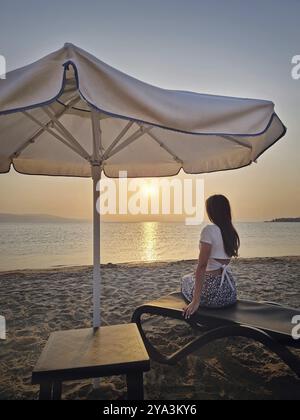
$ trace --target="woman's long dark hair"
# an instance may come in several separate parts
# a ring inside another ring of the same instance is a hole
[[[225,196],[221,195],[214,195],[209,198],[206,202],[206,208],[210,221],[219,227],[222,233],[224,247],[226,254],[230,257],[237,257],[240,244],[240,239],[238,234],[232,223],[232,218],[231,207],[229,201]]]

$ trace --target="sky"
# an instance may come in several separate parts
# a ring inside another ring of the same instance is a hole
[[[152,84],[169,89],[189,90],[204,93],[273,100],[276,106],[276,111],[288,128],[288,135],[260,158],[258,164],[240,170],[199,176],[205,180],[205,192],[207,196],[214,193],[223,193],[231,200],[235,219],[240,220],[262,220],[279,217],[300,217],[299,156],[300,147],[299,136],[300,82],[291,78],[292,57],[300,54],[300,0],[254,0],[250,2],[234,0],[163,0],[109,0],[61,1],[14,0],[6,1],[0,0],[0,54],[6,57],[8,71],[26,65],[59,48],[67,41],[87,50],[105,62],[135,77]],[[44,213],[66,217],[92,219],[92,182],[86,179],[35,177],[17,174],[12,171],[0,177],[0,213]]]

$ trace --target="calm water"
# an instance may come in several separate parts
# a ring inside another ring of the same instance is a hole
[[[89,223],[59,224],[48,223],[36,224],[12,224],[0,223],[0,271],[7,270],[30,268],[49,268],[54,266],[85,265],[92,265],[92,227]],[[194,259],[197,255],[200,227],[193,227],[175,223],[157,223],[108,223],[102,224],[102,244],[101,259],[102,263],[110,263],[142,261]],[[300,223],[240,223],[236,224],[242,240],[241,257],[256,257],[300,255]]]

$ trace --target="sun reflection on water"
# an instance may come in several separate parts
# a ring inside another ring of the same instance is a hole
[[[142,258],[146,261],[153,261],[157,260],[157,239],[158,227],[158,223],[154,222],[149,222],[151,223],[145,223],[141,226],[143,226],[142,234],[143,236],[143,250],[144,258]]]

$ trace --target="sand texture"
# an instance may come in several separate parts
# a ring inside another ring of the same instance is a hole
[[[59,330],[90,327],[91,311],[92,269],[88,267],[75,267],[48,270],[0,273],[0,314],[7,318],[7,341],[0,341],[0,399],[37,399],[39,389],[31,384],[31,373],[51,332]],[[147,399],[300,399],[300,382],[278,358],[258,344],[246,339],[227,339],[211,344],[190,356],[173,367],[163,366],[153,362],[151,371],[145,375],[145,393]],[[181,276],[192,271],[195,265],[194,261],[160,263],[109,265],[103,266],[102,317],[104,325],[127,323],[136,307],[146,302],[179,289]],[[296,308],[300,308],[300,257],[241,259],[233,263],[233,270],[237,279],[240,297],[258,300],[270,300]],[[94,388],[91,380],[63,384],[63,399],[125,399],[125,381],[123,377],[101,378],[99,389]],[[153,342],[166,352],[174,351],[189,341],[193,334],[192,329],[180,321],[168,321],[156,317],[148,321],[145,328]]]

